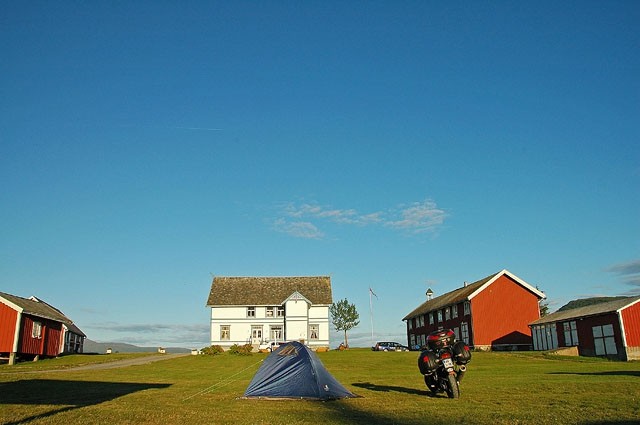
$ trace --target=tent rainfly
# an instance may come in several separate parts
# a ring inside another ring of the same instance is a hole
[[[244,394],[244,398],[278,398],[324,400],[358,397],[341,385],[325,368],[315,353],[299,342],[290,342],[282,345],[268,356],[256,373]]]

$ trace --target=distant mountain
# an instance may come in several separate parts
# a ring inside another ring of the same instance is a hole
[[[623,296],[619,296],[615,297],[596,297],[583,299],[573,300],[561,307],[556,311],[563,311],[602,303],[627,298]]]
[[[124,353],[147,352],[157,353],[159,347],[141,347],[134,345],[125,343],[109,342],[104,343],[100,342],[96,342],[89,339],[85,339],[84,344],[84,353],[106,353],[108,348],[111,348],[113,353]],[[191,349],[175,347],[164,347],[167,353],[187,353],[191,351]]]

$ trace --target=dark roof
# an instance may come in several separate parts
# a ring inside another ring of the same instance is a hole
[[[546,297],[543,293],[505,269],[501,271],[493,274],[475,282],[471,283],[452,291],[426,301],[405,316],[402,320],[407,320],[442,308],[448,306],[457,304],[461,302],[471,300],[478,293],[485,289],[485,285],[490,285],[494,280],[503,275],[507,276],[517,284],[528,290],[542,300]]]
[[[567,310],[559,311],[549,314],[531,323],[530,326],[556,322],[583,317],[594,316],[604,314],[612,313],[629,306],[639,301],[640,301],[640,296],[635,296],[608,302],[591,305]]]
[[[293,293],[298,292],[313,304],[324,304],[328,305],[332,303],[331,281],[329,276],[314,276],[310,277],[214,277],[206,306],[225,306],[282,305]]]
[[[470,295],[499,274],[498,272],[485,278],[452,291],[426,301],[419,306],[404,317],[402,320],[406,320],[440,309],[440,308],[456,304],[468,300]]]
[[[22,309],[22,313],[27,314],[46,319],[49,319],[69,325],[73,322],[60,311],[47,303],[36,298],[34,299],[28,299],[5,293],[0,292],[0,297],[4,298]]]

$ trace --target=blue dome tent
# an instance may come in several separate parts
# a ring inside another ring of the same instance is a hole
[[[299,342],[290,342],[282,345],[268,356],[256,373],[244,394],[244,398],[279,398],[325,400],[358,397],[346,389],[327,371],[315,353]]]

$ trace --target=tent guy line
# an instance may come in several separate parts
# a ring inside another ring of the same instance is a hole
[[[232,379],[241,374],[247,370],[252,368],[258,364],[264,361],[264,359],[262,359],[257,362],[250,365],[244,369],[222,380],[217,383],[210,386],[190,396],[183,399],[183,402],[199,395],[205,394],[214,390],[215,389],[221,388],[232,383],[236,381],[236,379]]]

